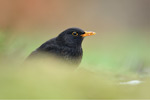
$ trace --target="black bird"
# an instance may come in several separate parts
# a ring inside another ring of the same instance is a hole
[[[39,57],[40,59],[44,59],[45,58],[40,58],[42,57],[44,57],[39,55],[44,54],[50,57],[54,57],[54,56],[61,59],[66,62],[70,64],[72,64],[79,65],[81,61],[83,53],[81,43],[82,45],[82,42],[85,36],[95,35],[97,33],[93,32],[89,31],[90,32],[83,31],[82,29],[78,28],[71,28],[67,29],[61,33],[56,37],[49,40],[43,44],[38,48],[30,54],[28,58],[30,58]]]

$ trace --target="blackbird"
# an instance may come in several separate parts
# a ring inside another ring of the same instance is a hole
[[[30,54],[28,58],[32,58],[39,57],[41,59],[45,59],[43,58],[42,58],[41,54],[44,54],[48,56],[49,57],[54,57],[54,56],[58,58],[59,59],[64,60],[62,61],[70,64],[79,65],[81,61],[83,53],[82,47],[81,45],[84,38],[84,37],[94,35],[97,33],[89,31],[88,32],[86,31],[81,30],[83,29],[77,28],[70,28],[68,29],[67,29],[62,32],[56,37],[51,39],[44,43],[38,48]]]

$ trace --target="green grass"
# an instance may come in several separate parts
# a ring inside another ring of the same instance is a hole
[[[83,41],[84,54],[83,59],[81,65],[76,69],[71,69],[70,66],[62,65],[60,66],[57,61],[50,62],[46,64],[42,64],[38,62],[32,63],[33,62],[24,63],[24,59],[34,50],[40,45],[54,35],[48,35],[44,37],[40,36],[35,37],[31,36],[11,36],[5,34],[1,32],[0,35],[0,97],[2,99],[35,99],[69,99],[108,99],[139,99],[150,98],[149,93],[150,92],[149,77],[150,55],[149,53],[150,49],[149,44],[149,40],[146,36],[138,34],[132,34],[128,33],[120,35],[116,33],[116,34],[108,34],[100,36],[98,33],[96,36],[88,37]],[[144,81],[142,84],[133,86],[134,85],[120,85],[119,82],[133,80],[138,79]]]

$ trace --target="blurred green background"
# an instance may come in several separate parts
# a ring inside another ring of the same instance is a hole
[[[9,99],[11,98],[30,99],[34,98],[39,99],[52,99],[56,98],[67,99],[92,99],[105,98],[109,99],[114,98],[127,99],[132,98],[136,99],[139,98],[143,99],[146,98],[150,98],[149,94],[150,58],[150,38],[150,18],[150,0],[20,0],[0,0],[0,81],[0,99],[6,98]],[[84,54],[81,65],[77,69],[73,71],[65,66],[61,66],[54,62],[50,65],[37,63],[25,66],[24,61],[27,56],[44,42],[56,36],[64,30],[71,27],[78,27],[88,31],[93,31],[97,33],[95,36],[85,38],[82,45]],[[132,80],[139,80],[144,81],[142,84],[133,86],[134,85],[120,85],[119,82],[129,81]]]

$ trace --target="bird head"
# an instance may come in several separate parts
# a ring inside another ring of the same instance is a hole
[[[84,38],[84,37],[94,35],[97,33],[90,31],[83,31],[82,29],[78,28],[70,28],[68,29],[67,29],[58,35],[58,37],[56,38],[59,43],[65,45],[65,46],[74,47],[80,47],[82,42]]]

